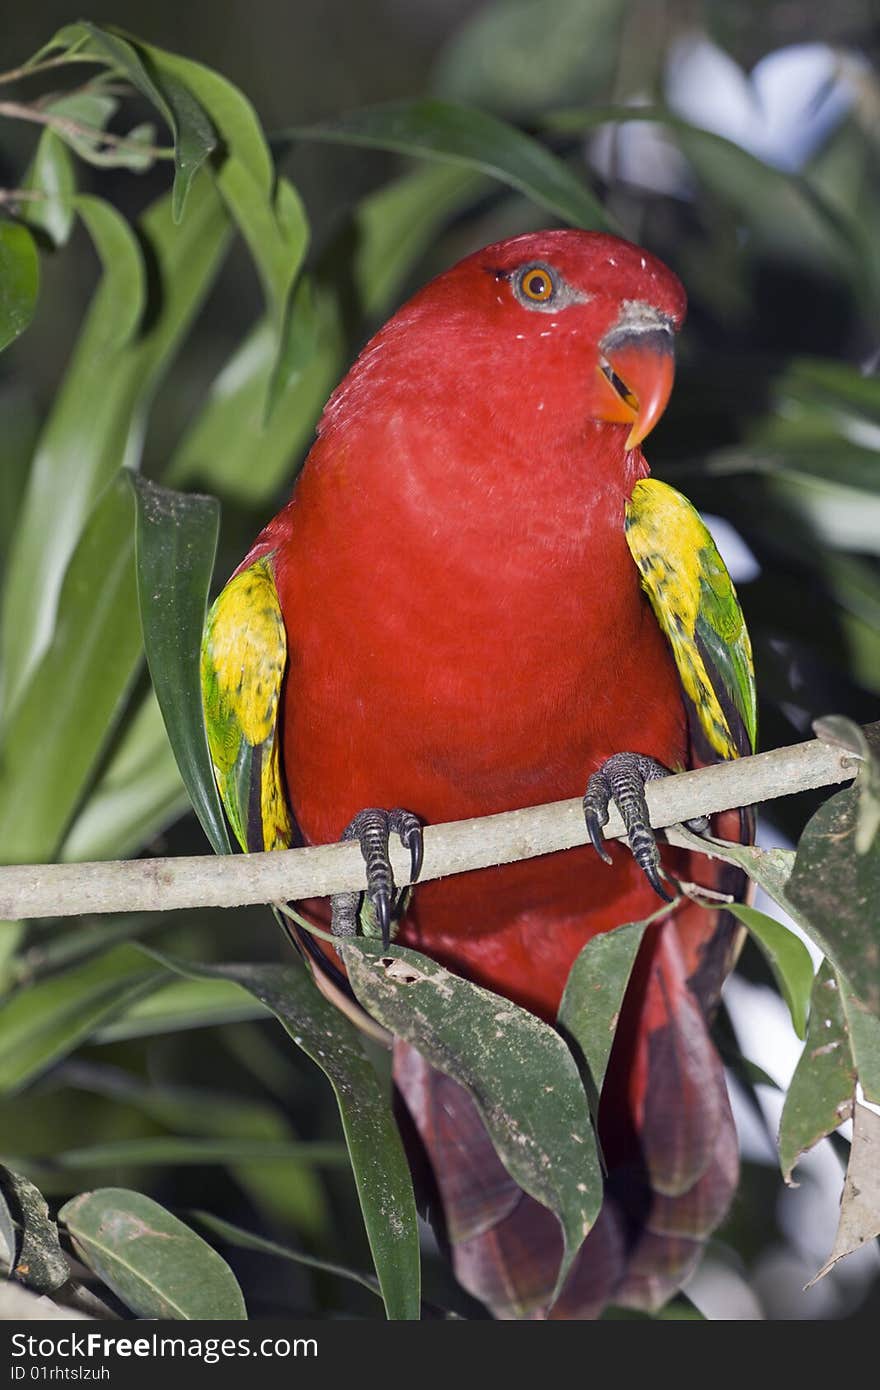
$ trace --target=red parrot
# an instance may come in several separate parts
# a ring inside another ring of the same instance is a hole
[[[250,850],[358,837],[367,860],[368,898],[387,939],[396,914],[396,939],[553,1023],[574,957],[593,935],[651,915],[671,875],[722,887],[731,872],[699,855],[657,848],[643,802],[647,778],[748,750],[754,740],[754,695],[748,639],[733,589],[705,526],[681,494],[649,477],[640,443],[662,414],[673,383],[673,338],[685,314],[685,295],[677,278],[648,252],[609,235],[560,229],[517,237],[472,254],[419,291],[370,341],[328,403],[290,502],[265,528],[208,615],[203,655],[206,723],[220,790],[239,841]],[[556,1304],[550,1304],[563,1246],[556,1218],[508,1177],[467,1092],[398,1040],[393,1073],[431,1169],[458,1280],[498,1317],[593,1317],[609,1304],[655,1309],[681,1285],[728,1206],[737,1181],[737,1144],[720,1061],[707,1028],[736,947],[732,919],[681,900],[646,932],[625,998],[598,1114],[607,1177],[604,1205]],[[421,824],[471,818],[583,794],[593,846],[431,882],[398,899],[386,857],[389,832],[409,844],[418,876]],[[610,797],[628,824],[630,846],[599,838]],[[334,903],[333,930],[355,931],[357,902]],[[732,839],[748,832],[734,812],[715,822]],[[318,970],[341,972],[312,942]]]

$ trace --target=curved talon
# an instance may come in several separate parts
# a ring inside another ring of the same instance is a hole
[[[605,846],[604,839],[601,834],[601,829],[604,823],[607,823],[607,815],[605,821],[601,821],[595,811],[585,805],[584,814],[586,826],[593,846],[596,852],[603,861],[609,865],[613,862],[610,854]]]
[[[420,831],[411,838],[410,848],[411,856],[411,871],[410,875],[411,883],[415,883],[418,879],[420,875],[423,862],[423,838]]]
[[[656,868],[653,864],[648,865],[639,864],[645,874],[654,891],[661,899],[670,904],[676,900],[666,890],[661,880],[658,872]]]
[[[396,831],[403,846],[410,850],[411,864],[410,879],[411,885],[416,882],[420,874],[423,863],[423,850],[424,846],[422,825],[412,813],[398,809],[390,812],[388,818],[389,830]]]
[[[367,885],[365,895],[373,910],[384,948],[390,945],[392,920],[402,895],[396,889],[388,850],[389,834],[396,833],[404,847],[409,849],[411,861],[411,882],[415,882],[421,870],[423,859],[423,838],[421,824],[412,813],[398,809],[387,811],[375,807],[358,812],[343,833],[342,840],[358,840],[366,868]],[[358,908],[361,894],[336,894],[332,901],[332,930],[335,935],[356,936]]]
[[[391,902],[388,894],[383,888],[373,893],[368,890],[368,895],[372,904],[381,933],[383,948],[387,949],[390,943],[391,913]]]
[[[622,817],[633,857],[657,895],[668,904],[674,901],[663,885],[661,878],[662,870],[656,838],[651,828],[644,790],[648,781],[668,775],[668,770],[655,760],[639,754],[621,753],[611,757],[590,777],[583,801],[585,821],[592,844],[605,863],[613,862],[600,833],[607,821],[609,804],[613,801]]]

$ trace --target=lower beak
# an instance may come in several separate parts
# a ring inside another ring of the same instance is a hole
[[[598,369],[608,385],[607,406],[603,407],[602,418],[617,423],[630,423],[631,428],[625,444],[628,450],[634,449],[645,439],[663,414],[671,393],[674,377],[673,333],[665,327],[629,334],[613,331],[602,345]]]

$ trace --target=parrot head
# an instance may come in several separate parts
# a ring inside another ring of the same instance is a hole
[[[465,259],[431,283],[414,301],[436,312],[446,310],[456,322],[460,351],[466,360],[471,343],[483,349],[482,360],[502,386],[513,381],[525,408],[559,409],[600,422],[629,426],[626,449],[636,448],[656,424],[668,403],[674,376],[674,337],[685,316],[686,298],[680,281],[663,263],[639,247],[609,234],[572,230],[558,230],[527,234],[491,245]]]
[[[492,439],[501,444],[502,470],[513,442],[533,457],[559,456],[562,449],[582,451],[585,437],[594,427],[620,441],[619,457],[629,458],[661,417],[670,396],[674,373],[674,336],[683,321],[687,300],[679,280],[661,261],[633,244],[602,232],[553,230],[523,235],[487,246],[457,263],[420,289],[372,338],[326,407],[317,433],[357,429],[366,420],[414,440],[419,427],[447,441],[449,457],[465,458],[480,439],[479,459],[485,460]],[[488,486],[492,464],[479,462]],[[408,450],[412,460],[419,455],[414,445]]]

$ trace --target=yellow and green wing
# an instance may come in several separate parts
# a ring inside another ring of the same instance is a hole
[[[201,665],[202,694],[209,748],[221,798],[236,837],[244,849],[251,852],[289,847],[293,833],[280,758],[279,703],[287,659],[286,632],[269,556],[264,556],[232,578],[222,591],[208,613],[202,642]]]
[[[642,578],[642,583],[660,625],[670,643],[684,691],[696,715],[699,727],[715,754],[726,760],[754,751],[756,740],[756,694],[751,644],[733,583],[708,529],[691,503],[673,487],[650,477],[636,483],[626,509],[626,539]]]

